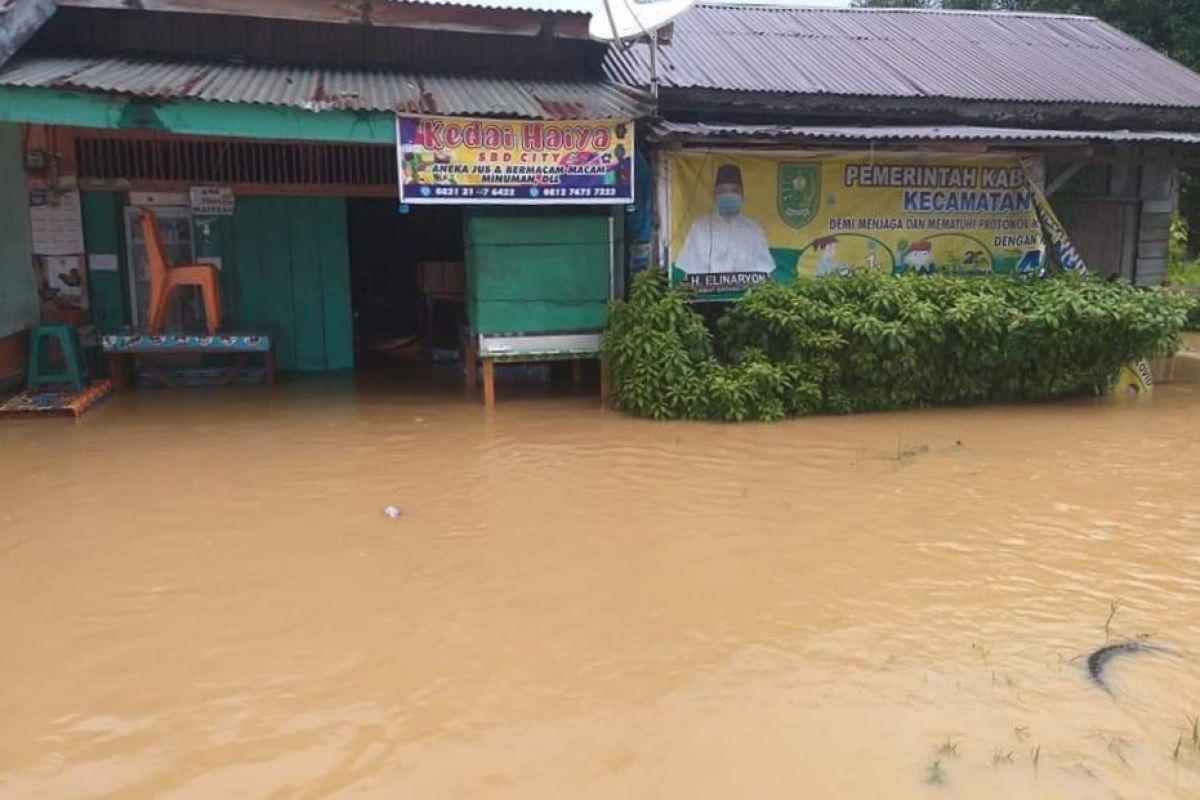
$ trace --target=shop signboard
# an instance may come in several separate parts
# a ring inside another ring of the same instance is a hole
[[[633,202],[634,126],[630,120],[582,120],[560,121],[495,119],[435,116],[398,116],[397,121],[398,170],[401,202],[407,204],[513,204],[536,205],[577,204],[628,204]]]
[[[977,155],[851,152],[782,154],[677,152],[669,157],[668,254],[672,283],[690,283],[705,300],[732,299],[754,285],[770,281],[789,283],[798,276],[818,277],[858,270],[877,270],[890,273],[1041,274],[1047,249],[1038,194],[1019,158],[1011,155]]]

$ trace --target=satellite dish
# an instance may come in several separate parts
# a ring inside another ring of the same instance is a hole
[[[589,34],[594,39],[609,42],[644,36],[666,25],[693,5],[697,0],[596,0],[600,7],[592,14],[589,26]]]

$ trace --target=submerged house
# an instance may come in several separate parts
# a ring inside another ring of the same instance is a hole
[[[469,381],[481,359],[487,385],[494,361],[595,357],[609,297],[622,293],[626,271],[657,263],[714,298],[731,297],[755,282],[858,268],[975,273],[1037,270],[1059,220],[1090,271],[1151,285],[1163,279],[1180,167],[1199,163],[1200,77],[1096,19],[1063,15],[698,4],[649,39],[612,48],[589,38],[589,21],[600,0],[203,0],[13,0],[0,9],[0,381],[22,370],[28,329],[39,322],[90,323],[102,336],[136,338],[155,314],[146,231],[170,264],[204,264],[217,272],[223,328],[265,337],[281,371],[314,372],[364,368],[377,350],[417,332],[427,354],[462,350]],[[201,326],[210,315],[199,292],[180,291],[168,313],[179,326]]]
[[[737,285],[714,277],[721,267],[695,259],[696,243],[712,247],[708,230],[695,231],[694,220],[712,213],[715,173],[724,166],[741,172],[745,217],[755,219],[769,241],[775,275],[821,274],[841,266],[887,266],[900,271],[950,265],[963,271],[1005,271],[1030,265],[1042,225],[1036,204],[1009,175],[1015,162],[1038,188],[1091,271],[1147,285],[1163,281],[1180,166],[1200,164],[1200,76],[1095,18],[1065,15],[931,10],[795,8],[702,2],[676,21],[668,38],[610,50],[604,66],[612,79],[657,92],[659,119],[652,129],[657,195],[654,259],[678,276],[720,293]]]
[[[384,0],[350,4],[331,0],[157,0],[153,3],[58,0],[53,14],[29,15],[22,46],[0,69],[0,269],[0,377],[19,369],[24,344],[18,331],[40,321],[92,322],[102,335],[144,330],[154,313],[143,214],[151,209],[167,263],[210,265],[218,270],[222,329],[268,336],[280,371],[343,371],[369,363],[373,345],[420,337],[427,351],[454,353],[462,323],[475,348],[594,356],[611,292],[616,291],[636,122],[653,110],[648,95],[603,77],[604,45],[590,39],[584,0]],[[200,294],[181,291],[169,313],[183,326],[203,325],[206,315]],[[544,174],[571,174],[570,191],[538,191]],[[560,165],[557,154],[571,146],[591,157]],[[467,152],[486,152],[492,163],[459,163]],[[479,172],[495,173],[490,191]],[[398,130],[409,139],[398,154]]]

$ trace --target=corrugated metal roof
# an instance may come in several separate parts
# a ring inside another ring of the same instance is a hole
[[[677,19],[671,44],[659,47],[661,87],[777,93],[1036,102],[1068,102],[1147,106],[1200,107],[1200,76],[1094,17],[995,12],[961,12],[900,9],[828,9],[718,4],[700,4]],[[648,45],[642,43],[623,51],[611,49],[605,67],[612,78],[635,85],[648,84]]]
[[[181,98],[228,103],[249,103],[300,108],[312,111],[351,110],[505,116],[541,119],[642,117],[652,109],[650,98],[635,90],[603,81],[517,79],[242,65],[210,63],[147,61],[120,59],[19,57],[0,71],[0,85],[40,88],[87,90],[154,98]]]
[[[402,4],[441,5],[457,7],[529,11],[566,14],[591,14],[601,0],[388,0],[392,2]]]
[[[702,123],[660,122],[653,128],[657,138],[734,139],[741,141],[756,139],[825,142],[856,142],[988,141],[1030,144],[1052,142],[1164,143],[1200,146],[1200,133],[1165,131],[1133,131],[1063,130],[966,126],[896,126],[874,127],[826,126],[749,125],[731,123]]]
[[[57,9],[56,0],[0,0],[0,65],[6,63],[49,19]]]

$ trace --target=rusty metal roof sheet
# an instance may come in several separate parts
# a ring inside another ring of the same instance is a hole
[[[1064,15],[895,9],[836,9],[701,3],[677,19],[671,44],[660,47],[659,81],[663,88],[902,98],[933,98],[1018,102],[1063,102],[1145,106],[1200,107],[1200,76],[1095,18]],[[639,44],[625,50],[610,50],[605,68],[612,78],[635,85],[648,84],[648,45]]]
[[[401,4],[442,5],[447,6],[501,10],[512,10],[567,14],[591,14],[599,4],[601,0],[387,0],[391,2]]]
[[[0,71],[0,85],[39,88],[85,90],[154,98],[182,98],[227,103],[249,103],[300,108],[312,111],[347,110],[504,116],[543,119],[588,118],[628,118],[644,116],[653,108],[648,97],[639,91],[605,81],[516,79],[312,68],[94,58],[19,57]]]
[[[1200,133],[1168,131],[1090,130],[1063,130],[954,125],[934,126],[873,126],[869,127],[837,126],[750,125],[733,123],[693,123],[665,121],[654,125],[653,134],[659,139],[735,140],[739,142],[761,140],[828,143],[833,142],[869,143],[949,141],[1001,142],[1019,144],[1108,142],[1113,143],[1200,145]]]

